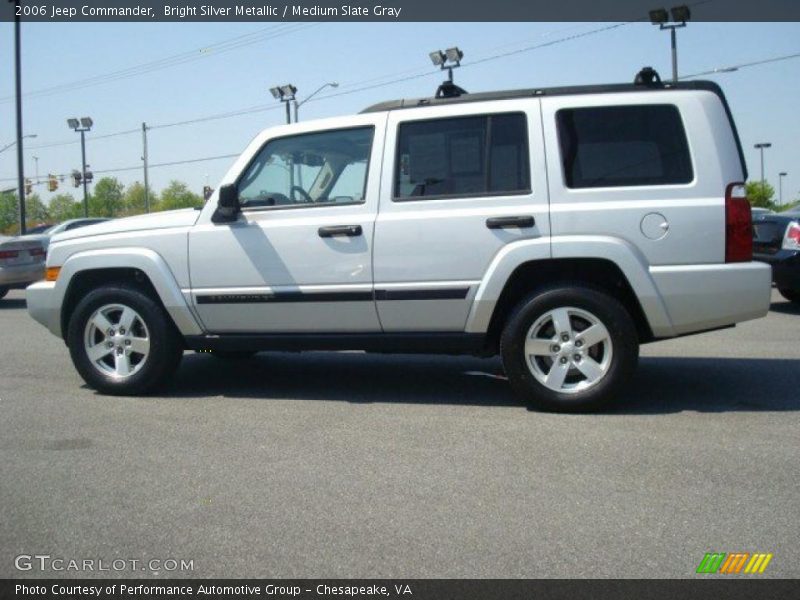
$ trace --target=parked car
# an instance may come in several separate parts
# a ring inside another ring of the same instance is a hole
[[[28,287],[29,314],[66,342],[75,366],[88,385],[108,394],[142,394],[169,380],[185,351],[346,350],[500,355],[511,386],[532,407],[573,412],[607,406],[631,377],[642,343],[721,328],[766,315],[770,304],[770,268],[752,260],[752,217],[744,189],[747,168],[725,95],[714,82],[690,81],[663,85],[656,79],[636,78],[641,83],[484,93],[379,103],[357,115],[274,127],[261,132],[237,159],[201,211],[187,210],[128,218],[62,234],[50,244],[47,281]]]
[[[751,207],[751,213],[753,217],[768,214],[775,214],[773,213],[775,212],[770,209],[762,207]]]
[[[0,299],[4,298],[11,289],[22,289],[34,282],[44,278],[45,260],[46,250],[40,241],[28,240],[18,237],[8,237],[0,236]]]
[[[756,216],[753,224],[754,234],[754,258],[772,265],[772,280],[782,296],[795,304],[800,304],[800,210]]]
[[[110,219],[104,218],[78,218],[64,221],[58,224],[49,226],[41,231],[29,230],[24,238],[29,239],[35,239],[41,241],[44,247],[48,248],[51,238],[55,235],[67,231],[71,231],[75,229],[108,221]]]

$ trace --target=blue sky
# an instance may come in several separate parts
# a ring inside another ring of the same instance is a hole
[[[95,85],[24,99],[24,130],[39,137],[26,141],[25,176],[34,176],[36,155],[40,174],[67,173],[80,166],[79,136],[67,129],[66,118],[90,115],[96,124],[87,138],[87,161],[95,171],[141,166],[141,133],[92,140],[93,136],[140,128],[142,121],[154,126],[263,105],[275,109],[187,125],[156,128],[148,133],[151,164],[240,152],[258,130],[283,122],[284,113],[268,92],[270,86],[291,82],[298,87],[300,99],[327,81],[340,82],[339,95],[325,98],[323,93],[301,108],[301,120],[354,113],[370,104],[392,98],[431,95],[443,76],[429,64],[428,51],[458,44],[464,52],[463,68],[456,72],[456,82],[469,91],[630,81],[642,65],[653,65],[666,79],[670,72],[669,35],[646,23],[635,23],[542,48],[468,66],[479,59],[602,28],[608,23],[329,23],[312,25],[256,23],[163,23],[155,24],[23,23],[23,91],[29,93],[184,53],[187,59],[179,64]],[[785,170],[784,201],[800,196],[800,58],[707,77],[721,83],[732,108],[746,152],[751,178],[759,178],[760,165],[753,143],[767,141],[774,145],[766,154],[766,176],[777,187],[777,173]],[[680,74],[694,73],[800,51],[800,23],[699,23],[679,30]],[[0,147],[15,139],[14,103],[5,99],[14,93],[12,23],[1,23],[0,32]],[[158,191],[172,179],[183,180],[199,193],[207,178],[213,187],[233,160],[226,159],[150,169],[151,185]],[[16,157],[13,149],[0,154],[0,188],[15,187]],[[416,79],[352,93],[347,92],[400,76],[422,74]],[[142,178],[141,169],[111,173],[127,185]],[[215,44],[232,39],[241,46],[225,51]],[[81,197],[68,180],[58,189]],[[38,190],[46,200],[50,195],[39,185]]]

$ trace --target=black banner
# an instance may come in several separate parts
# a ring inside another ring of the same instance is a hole
[[[24,21],[40,22],[101,21],[140,21],[144,22],[215,21],[227,22],[244,21],[351,21],[447,21],[473,22],[530,21],[649,21],[649,11],[662,7],[657,0],[494,0],[468,0],[433,2],[429,0],[287,0],[64,0],[2,0],[0,7],[0,20],[9,21],[18,16]],[[690,9],[692,21],[800,21],[800,3],[796,0],[761,0],[757,2],[745,0],[691,0],[686,2]],[[675,0],[662,5],[668,9],[679,2]]]
[[[416,580],[336,580],[258,580],[108,580],[96,579],[74,580],[2,580],[0,584],[0,599],[80,599],[121,600],[162,598],[181,599],[209,598],[227,600],[263,599],[280,600],[310,599],[321,600],[400,598],[412,600],[529,600],[589,600],[618,599],[677,600],[692,598],[724,598],[728,600],[765,600],[798,597],[800,586],[797,580],[758,580],[750,578],[725,578],[712,576],[712,579],[700,580]]]

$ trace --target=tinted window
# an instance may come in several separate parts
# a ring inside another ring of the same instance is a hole
[[[692,182],[693,174],[687,140],[678,109],[670,105],[647,105],[569,109],[557,111],[557,121],[566,185],[573,188],[683,184]]]
[[[488,194],[529,192],[530,188],[526,117],[522,114],[508,114],[410,122],[401,124],[399,130],[398,155],[395,177],[395,199],[422,199],[430,197],[455,197]]]
[[[248,167],[238,184],[239,199],[243,207],[318,206],[341,204],[363,203],[366,189],[367,168],[373,137],[373,127],[365,127],[306,134],[275,139],[267,143]]]

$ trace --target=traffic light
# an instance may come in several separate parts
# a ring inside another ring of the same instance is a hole
[[[25,195],[31,195],[32,193],[32,182],[29,178],[25,178]]]
[[[71,176],[73,180],[73,186],[77,188],[78,187],[80,187],[82,181],[82,177],[81,173],[77,170],[73,170]]]
[[[51,174],[48,174],[48,190],[49,192],[53,192],[57,190],[58,188],[58,181],[56,176]]]
[[[84,176],[86,183],[91,183],[93,179],[93,175],[92,171],[86,170],[84,174]]]

